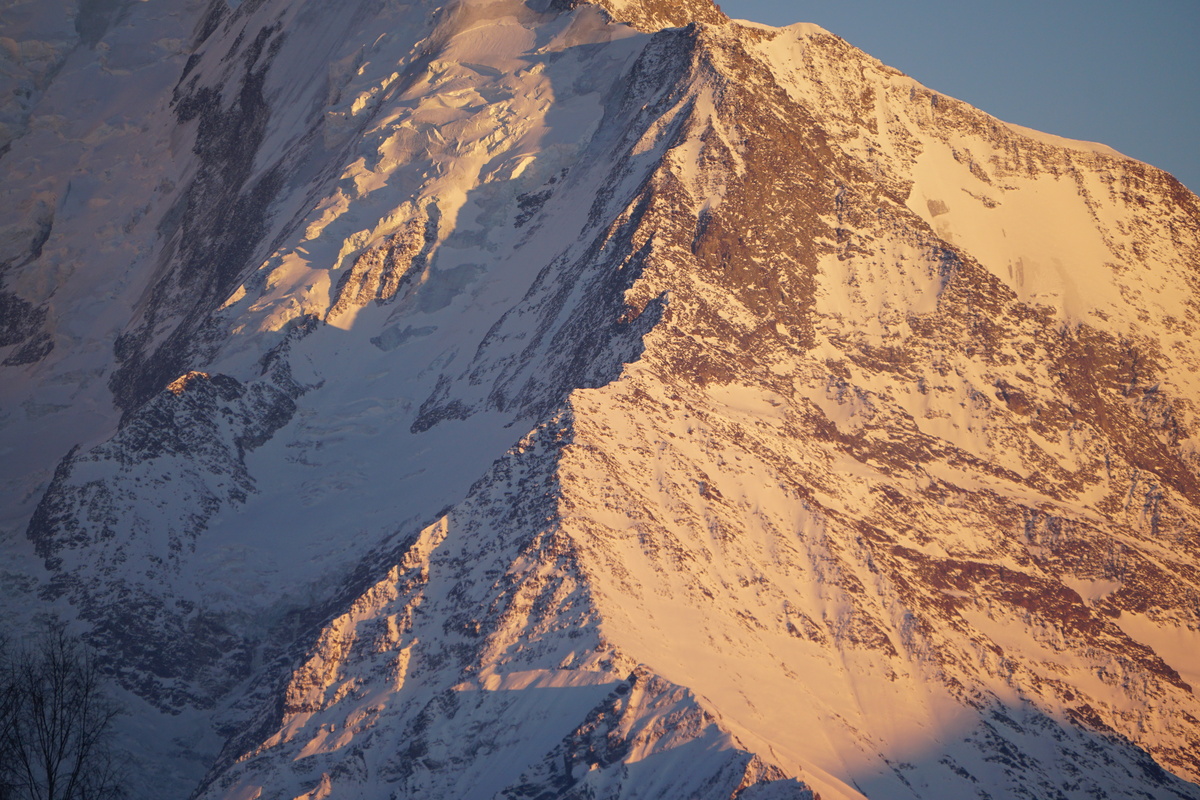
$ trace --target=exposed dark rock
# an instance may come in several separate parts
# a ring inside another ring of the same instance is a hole
[[[197,547],[211,517],[222,509],[244,503],[255,486],[244,462],[245,453],[262,445],[293,416],[297,406],[287,392],[266,381],[244,385],[229,376],[190,372],[177,379],[129,418],[113,439],[87,452],[72,451],[61,462],[28,527],[27,534],[52,574],[51,594],[68,596],[94,627],[92,638],[102,646],[106,661],[126,686],[162,709],[175,711],[185,706],[209,706],[246,675],[251,662],[251,643],[232,631],[230,621],[180,598],[188,593],[173,585],[181,564]],[[139,579],[130,580],[125,564],[144,563]],[[156,511],[166,503],[169,497],[170,516],[163,517]]]

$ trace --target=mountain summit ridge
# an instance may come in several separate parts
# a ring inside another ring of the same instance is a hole
[[[6,154],[6,194],[23,215],[4,241],[5,343],[3,445],[46,461],[37,471],[5,467],[4,532],[17,608],[74,614],[137,710],[128,734],[143,749],[140,792],[209,798],[324,797],[618,798],[1199,797],[1198,614],[1200,355],[1192,332],[1200,318],[1200,201],[1165,173],[1104,149],[1025,132],[918,84],[813,24],[777,29],[729,21],[710,3],[559,2],[355,3],[335,15],[319,2],[218,2],[162,12],[131,3],[67,55],[28,119]],[[113,93],[64,113],[93,76]],[[173,74],[136,54],[146,41],[168,54]]]

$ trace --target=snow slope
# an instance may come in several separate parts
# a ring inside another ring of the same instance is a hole
[[[6,12],[27,105],[6,109],[5,201],[18,212],[4,231],[2,382],[3,524],[13,625],[44,608],[66,615],[101,649],[136,711],[126,728],[145,765],[140,792],[210,798],[489,797],[635,798],[1200,797],[1197,661],[1200,456],[1197,445],[1200,202],[1167,174],[1106,149],[1019,130],[920,85],[812,24],[779,29],[728,21],[708,2],[315,2],[13,5]]]

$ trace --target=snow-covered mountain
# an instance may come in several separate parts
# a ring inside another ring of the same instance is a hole
[[[581,798],[1200,798],[1200,201],[1167,174],[1102,147],[1017,128],[920,85],[812,24],[779,29],[726,19],[710,0],[345,0],[36,0],[0,8],[4,106],[0,110],[0,397],[4,623],[17,632],[45,612],[67,617],[101,651],[131,710],[122,734],[137,763],[137,793],[148,798]]]

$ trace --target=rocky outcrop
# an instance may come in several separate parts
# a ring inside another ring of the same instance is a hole
[[[203,537],[210,518],[241,506],[254,491],[254,482],[245,465],[246,453],[262,445],[295,414],[298,387],[263,380],[246,386],[229,376],[190,372],[175,380],[133,416],[113,439],[86,452],[72,451],[59,466],[30,523],[27,534],[53,576],[48,592],[69,597],[93,627],[91,638],[102,646],[108,666],[131,690],[164,709],[212,704],[249,673],[251,656],[248,642],[236,632],[238,615],[213,611],[186,581],[187,564],[203,546]]]
[[[804,784],[738,747],[737,741],[685,689],[672,685],[642,667],[618,685],[606,699],[588,713],[586,719],[535,767],[522,775],[518,783],[501,791],[497,796],[506,800],[544,796],[572,800],[579,798],[614,798],[627,796],[647,782],[661,798],[702,798],[716,800],[747,800],[754,798],[813,800],[814,794]]]
[[[643,31],[653,32],[672,27],[683,27],[693,22],[720,24],[729,20],[717,5],[707,0],[682,0],[676,3],[665,0],[599,0],[595,5],[605,9],[615,21],[629,24]],[[567,10],[584,5],[583,0],[549,0],[549,6],[556,9]]]

